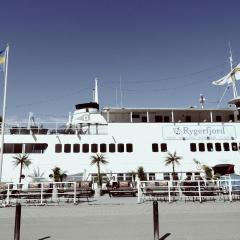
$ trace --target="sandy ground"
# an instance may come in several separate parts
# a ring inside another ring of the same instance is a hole
[[[21,240],[38,240],[42,239],[59,240],[91,240],[118,240],[122,239],[127,240],[153,240],[153,209],[152,202],[146,202],[142,204],[137,204],[137,198],[110,198],[106,195],[97,199],[93,199],[89,203],[83,202],[77,205],[69,204],[61,204],[54,206],[22,206]],[[159,211],[160,237],[167,233],[172,233],[166,240],[205,240],[240,240],[240,202],[235,202],[231,203],[227,202],[206,202],[201,204],[197,202],[187,202],[167,203],[159,202]],[[0,240],[8,240],[13,239],[15,210],[13,206],[6,208],[0,208]]]

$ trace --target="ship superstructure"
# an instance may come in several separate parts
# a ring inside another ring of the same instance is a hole
[[[171,166],[166,166],[165,161],[168,151],[172,153],[176,151],[177,155],[182,157],[180,164],[175,167],[179,178],[183,178],[188,174],[199,174],[201,170],[199,163],[213,168],[216,173],[240,173],[240,133],[239,112],[235,106],[224,109],[208,109],[192,107],[188,108],[128,108],[106,107],[99,111],[97,80],[96,79],[94,97],[92,102],[77,104],[74,112],[70,114],[67,123],[32,123],[7,123],[5,130],[3,168],[2,181],[18,181],[19,170],[13,167],[13,158],[16,154],[27,153],[32,162],[29,168],[23,171],[26,177],[35,169],[39,167],[47,179],[53,168],[57,166],[66,171],[68,175],[76,176],[80,173],[85,177],[96,174],[96,167],[90,165],[90,157],[97,153],[103,153],[109,163],[101,168],[106,175],[116,174],[118,179],[126,179],[130,177],[129,172],[134,171],[140,166],[144,167],[149,180],[165,178],[171,178]]]

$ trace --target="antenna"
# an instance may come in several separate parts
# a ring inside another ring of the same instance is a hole
[[[233,60],[231,47],[231,43],[229,40],[229,50],[230,54],[229,59],[231,71],[231,75],[232,81],[233,92],[234,98],[237,98],[238,96],[236,85],[236,81],[235,72],[233,70]]]
[[[120,107],[123,107],[123,98],[122,85],[122,79],[120,74]]]
[[[115,97],[116,103],[116,107],[118,107],[118,90],[116,86]]]
[[[206,99],[205,98],[201,93],[200,96],[199,100],[202,110],[204,108],[204,104]]]
[[[230,57],[229,55],[230,68],[232,71],[233,67],[233,60],[231,47],[231,43],[229,40],[229,47]]]
[[[99,103],[98,98],[98,80],[99,79],[95,78],[95,83],[94,96],[94,102]]]

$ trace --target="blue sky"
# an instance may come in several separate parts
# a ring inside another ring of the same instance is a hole
[[[0,49],[4,48],[7,42],[10,46],[7,109],[7,119],[20,119],[27,118],[28,112],[32,112],[41,119],[47,119],[51,116],[58,118],[67,118],[69,111],[74,111],[74,104],[90,101],[95,77],[99,77],[100,103],[101,107],[107,106],[116,106],[116,100],[116,88],[119,96],[120,77],[122,79],[123,107],[186,107],[194,105],[199,105],[198,101],[200,92],[206,96],[206,107],[216,107],[216,101],[220,99],[225,87],[212,86],[211,82],[225,74],[229,69],[228,56],[229,58],[228,42],[231,41],[234,60],[238,64],[240,57],[240,45],[239,16],[240,2],[232,0],[225,1],[159,0],[107,0],[43,0],[39,1],[23,0],[1,0]],[[232,97],[232,93],[229,89],[221,106],[226,106],[227,100]],[[1,81],[1,102],[3,97],[3,81]],[[117,104],[120,105],[120,97]]]

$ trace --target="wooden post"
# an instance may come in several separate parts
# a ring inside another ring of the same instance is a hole
[[[20,240],[20,232],[21,216],[21,204],[19,203],[18,202],[16,206],[15,219],[15,223],[14,236],[14,240]]]
[[[153,216],[154,232],[154,240],[159,240],[159,224],[158,209],[158,203],[157,201],[153,201]]]

